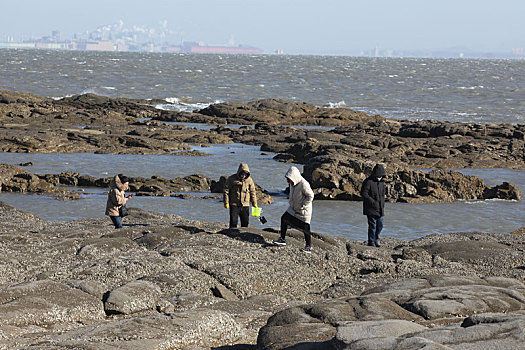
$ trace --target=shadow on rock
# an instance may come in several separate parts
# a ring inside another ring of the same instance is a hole
[[[268,244],[263,236],[259,234],[248,231],[247,232],[247,228],[243,228],[243,231],[235,228],[231,229],[225,229],[216,233],[225,235],[231,238],[240,240],[252,243],[257,243],[265,245],[269,245]]]

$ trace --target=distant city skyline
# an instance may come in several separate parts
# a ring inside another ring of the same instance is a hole
[[[92,0],[86,3],[62,0],[20,0],[3,4],[0,16],[0,42],[9,37],[18,40],[50,36],[53,31],[58,30],[63,38],[72,38],[74,34],[82,34],[102,26],[115,24],[121,21],[124,25],[155,31],[173,44],[179,44],[185,41],[203,41],[211,45],[224,44],[236,45],[241,44],[249,45],[263,49],[266,54],[279,50],[287,54],[349,55],[357,55],[375,50],[384,53],[396,51],[416,52],[448,50],[452,49],[483,53],[508,53],[525,48],[525,0],[501,0],[497,2],[477,0],[427,2],[416,0],[378,0],[371,2],[335,0],[316,1],[308,0],[288,0],[284,1],[268,0],[151,0],[147,1],[131,0]]]

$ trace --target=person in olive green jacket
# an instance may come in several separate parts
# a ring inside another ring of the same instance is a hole
[[[240,216],[241,223],[241,227],[248,227],[249,221],[249,206],[251,202],[254,207],[257,207],[256,189],[255,184],[250,175],[250,171],[248,165],[244,163],[241,163],[236,174],[231,175],[226,181],[224,191],[224,205],[229,211],[230,217],[229,228],[236,228],[238,223],[238,219]]]

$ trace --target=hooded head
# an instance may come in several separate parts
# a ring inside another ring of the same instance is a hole
[[[120,189],[118,190],[125,191],[129,189],[128,185],[125,184],[129,182],[129,179],[125,176],[121,174],[118,174],[112,179],[110,183],[110,187]]]
[[[291,167],[290,167],[285,176],[287,179],[291,180],[294,186],[298,184],[300,181],[302,177],[298,168],[297,168],[293,166]]]
[[[127,182],[129,182],[129,181],[128,177],[122,174],[118,174],[118,177],[123,184]]]
[[[248,165],[245,163],[241,163],[237,171],[237,175],[240,179],[241,177],[241,175],[246,174],[245,178],[248,178],[250,175],[250,171]]]
[[[382,164],[376,164],[374,168],[373,169],[371,177],[378,178],[386,176],[386,172]]]

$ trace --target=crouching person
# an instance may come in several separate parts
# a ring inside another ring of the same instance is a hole
[[[121,174],[117,174],[110,182],[110,188],[108,196],[105,215],[109,216],[116,229],[122,228],[122,218],[119,209],[126,204],[128,200],[131,196],[126,197],[125,193],[129,188],[129,179],[125,176]]]

